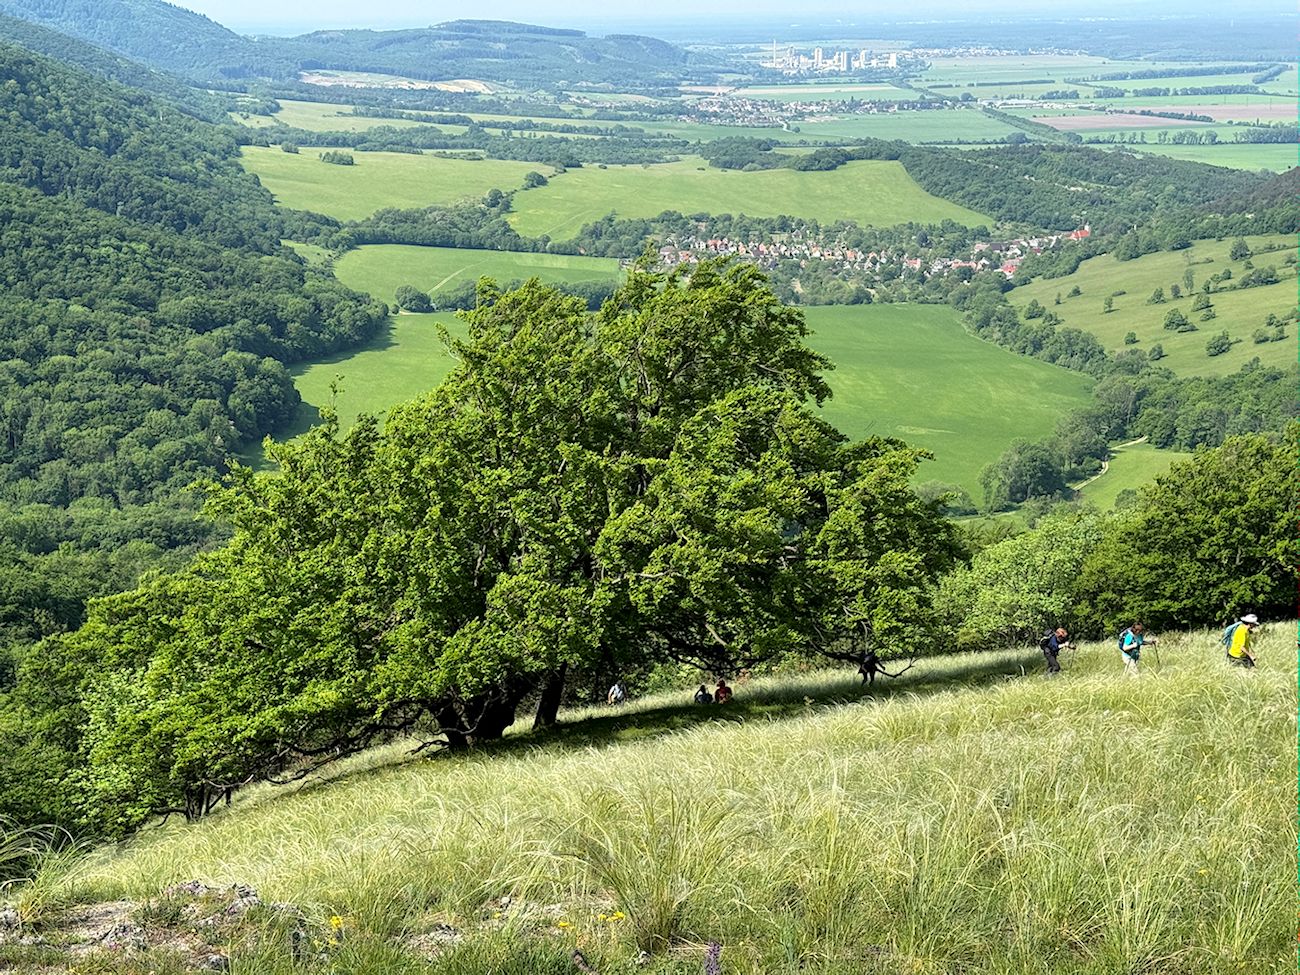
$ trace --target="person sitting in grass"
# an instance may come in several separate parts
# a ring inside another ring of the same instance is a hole
[[[1120,634],[1119,647],[1124,663],[1126,675],[1133,677],[1138,676],[1138,669],[1142,646],[1149,644],[1154,645],[1157,641],[1153,638],[1145,635],[1144,628],[1140,622],[1136,622]]]
[[[1072,644],[1068,643],[1068,632],[1064,627],[1058,626],[1054,631],[1050,631],[1039,643],[1047,663],[1047,676],[1054,676],[1060,672],[1059,655],[1062,649],[1072,648]]]
[[[627,697],[626,688],[622,680],[617,680],[611,687],[607,695],[607,704],[614,706],[624,703]]]
[[[733,695],[732,688],[728,686],[723,678],[719,678],[714,693],[714,701],[718,704],[724,704],[731,700]]]
[[[705,705],[713,703],[713,696],[708,690],[706,684],[701,684],[696,692],[694,696],[695,703],[701,705]]]
[[[1252,646],[1254,634],[1259,624],[1256,614],[1245,614],[1225,632],[1226,655],[1229,665],[1253,669],[1257,664]]]

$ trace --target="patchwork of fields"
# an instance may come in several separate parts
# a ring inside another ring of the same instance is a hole
[[[700,159],[692,157],[676,163],[639,166],[584,167],[556,176],[545,186],[516,195],[511,223],[524,236],[572,237],[582,225],[613,213],[625,218],[651,217],[665,211],[745,214],[751,216],[801,216],[823,220],[852,219],[863,225],[891,225],[907,221],[934,222],[949,219],[969,225],[991,224],[989,217],[925,193],[896,161],[856,161],[829,172],[799,172],[784,169],[755,172],[728,171],[709,167]]]
[[[1074,274],[1060,278],[1039,280],[1013,290],[1008,297],[1021,311],[1034,299],[1060,317],[1064,326],[1089,330],[1113,353],[1128,347],[1145,351],[1160,343],[1167,356],[1160,363],[1182,375],[1221,375],[1234,372],[1255,356],[1267,365],[1284,366],[1296,361],[1294,326],[1289,326],[1286,340],[1254,344],[1252,334],[1270,312],[1284,319],[1296,308],[1297,286],[1294,274],[1288,271],[1277,284],[1238,290],[1217,291],[1210,296],[1216,318],[1202,322],[1201,313],[1190,308],[1205,279],[1229,269],[1235,282],[1246,272],[1245,261],[1232,261],[1227,257],[1232,241],[1199,241],[1183,251],[1153,253],[1124,263],[1107,254],[1085,261]],[[1252,262],[1259,268],[1274,265],[1282,271],[1284,258],[1296,250],[1293,236],[1246,237],[1255,255]],[[1163,329],[1163,321],[1171,309],[1180,309],[1198,330],[1184,333]],[[1207,339],[1226,329],[1234,343],[1230,351],[1210,358],[1205,349]],[[1176,284],[1184,290],[1184,276],[1190,269],[1194,284],[1192,295],[1173,300],[1170,288]],[[1156,287],[1164,290],[1165,303],[1147,304]],[[1139,340],[1134,346],[1124,346],[1124,336],[1132,330]],[[1106,297],[1113,296],[1113,312],[1105,313],[1102,306]],[[1077,285],[1082,295],[1070,298],[1067,293]],[[1062,304],[1055,305],[1056,294],[1062,295]]]

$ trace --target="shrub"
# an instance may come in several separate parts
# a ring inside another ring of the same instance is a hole
[[[396,289],[394,297],[399,308],[405,311],[420,313],[432,311],[432,303],[428,295],[413,285],[402,285]]]
[[[1207,355],[1213,357],[1229,351],[1233,343],[1227,331],[1226,330],[1217,334],[1209,339],[1206,344],[1206,351]]]

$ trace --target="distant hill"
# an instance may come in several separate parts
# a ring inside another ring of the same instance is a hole
[[[156,0],[0,0],[0,12],[42,25],[160,69],[191,78],[214,80],[261,76],[288,77],[295,69],[291,61],[199,14]]]
[[[319,31],[291,38],[244,37],[205,17],[158,0],[0,0],[0,12],[56,30],[171,73],[207,83],[249,80],[292,81],[304,70],[334,70],[397,74],[422,80],[475,79],[533,87],[617,83],[622,86],[648,87],[710,77],[723,65],[702,60],[675,46],[653,38],[624,34],[595,39],[581,32],[506,22],[460,20],[425,28],[393,31],[351,30]]]

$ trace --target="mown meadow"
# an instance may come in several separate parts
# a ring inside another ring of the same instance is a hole
[[[535,277],[553,284],[616,280],[622,275],[617,259],[542,253],[496,251],[402,245],[368,245],[349,251],[336,261],[333,271],[340,281],[354,289],[368,292],[382,300],[391,302],[396,288],[410,284],[429,295],[487,276],[505,284]]]
[[[482,196],[494,188],[509,190],[521,185],[526,172],[547,168],[536,163],[387,152],[353,152],[354,166],[327,164],[319,158],[322,150],[304,147],[297,153],[286,153],[278,147],[246,146],[242,152],[242,162],[284,206],[313,211],[343,220],[361,219],[384,207],[417,208]]]
[[[516,195],[510,222],[522,235],[563,239],[576,233],[581,226],[614,212],[621,218],[652,217],[668,209],[683,213],[744,214],[751,216],[802,216],[830,222],[850,218],[862,225],[889,225],[910,221],[926,223],[949,219],[972,226],[992,223],[988,217],[931,195],[922,190],[897,161],[857,161],[825,172],[804,172],[785,169],[745,172],[711,168],[701,158],[689,157],[678,162],[654,165],[583,167],[555,176],[547,185]]]
[[[73,877],[65,896],[148,898],[177,880],[252,883],[266,900],[289,901],[336,937],[318,970],[353,973],[566,973],[576,947],[598,972],[699,973],[710,941],[722,944],[721,971],[728,973],[1151,973],[1272,975],[1294,970],[1295,777],[1296,689],[1291,626],[1266,629],[1254,673],[1226,667],[1214,633],[1171,634],[1144,657],[1144,674],[1126,680],[1112,640],[1067,652],[1061,677],[1047,680],[1036,650],[925,659],[899,679],[863,689],[849,670],[755,679],[726,707],[693,707],[688,688],[562,716],[560,727],[540,737],[516,728],[498,747],[464,757],[413,757],[397,746],[362,756],[329,783],[254,790],[205,823],[148,830],[120,849],[104,849]],[[234,952],[232,973],[296,972],[281,933],[270,925]]]

